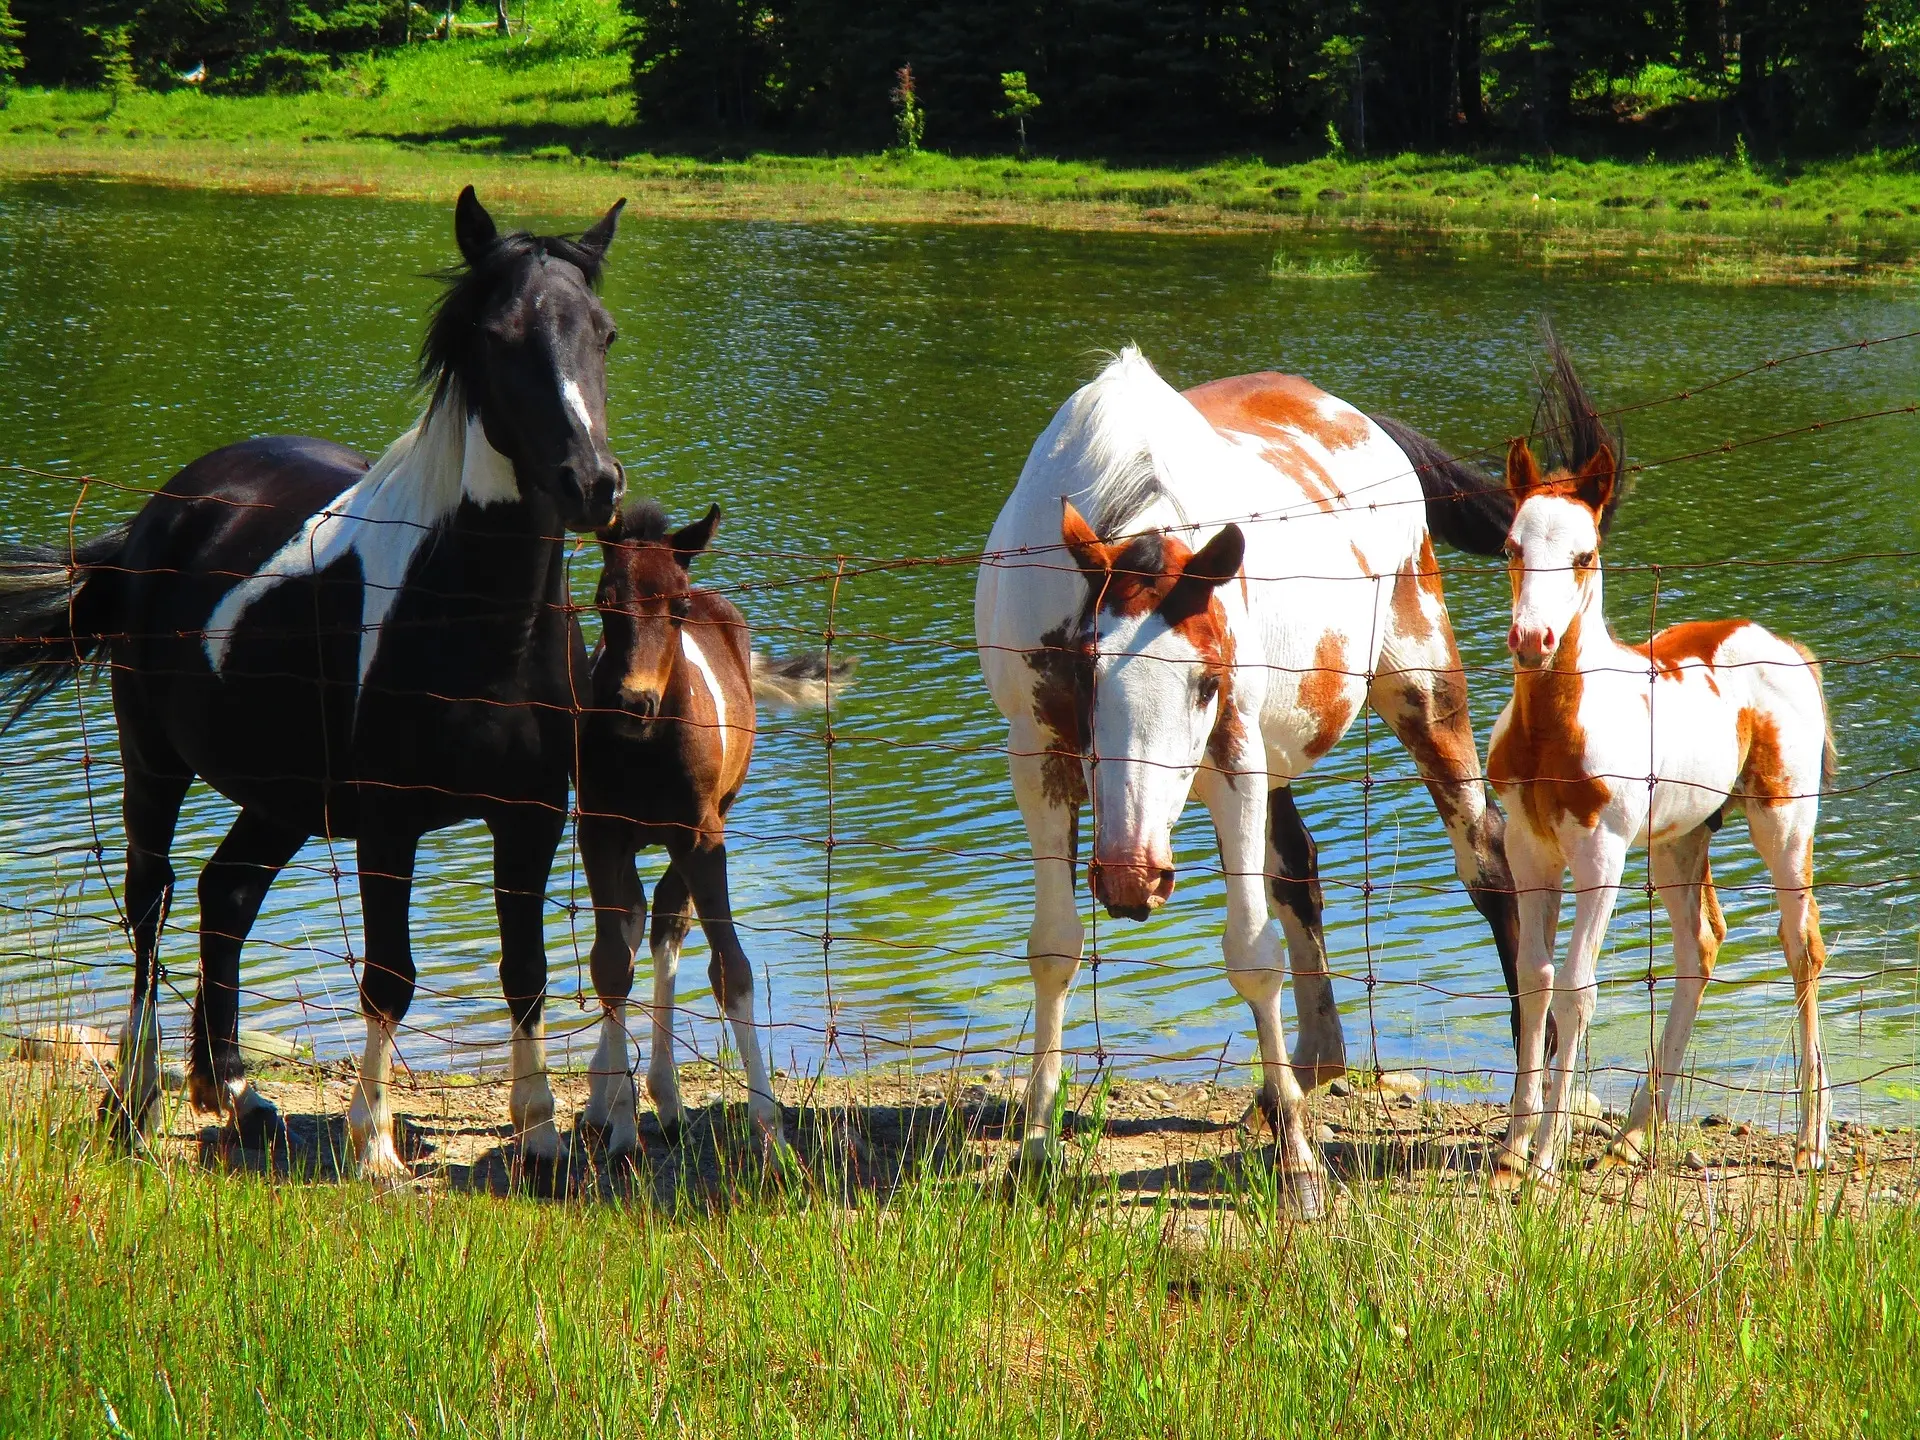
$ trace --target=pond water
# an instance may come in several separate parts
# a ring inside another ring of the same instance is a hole
[[[1366,409],[1396,414],[1465,451],[1527,427],[1537,317],[1549,312],[1603,406],[1658,399],[1778,355],[1920,328],[1920,305],[1893,292],[1668,285],[1606,271],[1530,270],[1492,250],[1371,242],[1371,275],[1335,283],[1270,279],[1271,239],[639,220],[622,225],[606,289],[618,326],[609,423],[634,484],[685,516],[718,499],[728,516],[705,578],[735,588],[766,649],[814,648],[829,623],[863,668],[835,712],[830,796],[822,716],[766,716],[754,772],[731,827],[736,908],[771,997],[777,1065],[818,1064],[831,1013],[837,1066],[892,1054],[1006,1064],[1021,1042],[1030,996],[1022,955],[1030,871],[971,637],[971,563],[1035,435],[1106,350],[1135,339],[1177,384],[1266,367],[1297,371]],[[416,415],[406,379],[436,270],[452,257],[448,209],[339,199],[246,198],[89,184],[0,186],[0,459],[62,477],[4,474],[6,538],[61,536],[88,475],[79,531],[104,527],[196,455],[249,434],[304,431],[377,452]],[[1831,958],[1825,1012],[1841,1114],[1913,1115],[1920,1053],[1915,783],[1920,767],[1915,418],[1853,423],[1646,471],[1608,549],[1610,617],[1623,635],[1645,635],[1657,570],[1660,621],[1749,613],[1821,653],[1844,765],[1819,838],[1821,897]],[[1495,954],[1453,877],[1445,839],[1408,762],[1377,724],[1356,730],[1298,789],[1326,870],[1328,935],[1353,1057],[1428,1068],[1457,1093],[1504,1093],[1510,1054]],[[0,748],[0,1016],[9,1028],[58,1014],[117,1026],[128,976],[115,905],[123,862],[110,708],[99,684],[48,702]],[[1181,827],[1179,895],[1146,926],[1098,923],[1098,984],[1083,970],[1068,1040],[1127,1069],[1206,1075],[1252,1056],[1249,1020],[1219,966],[1220,895],[1199,807]],[[1763,874],[1736,820],[1715,846],[1730,935],[1694,1044],[1693,1106],[1775,1119],[1791,1106],[1792,1005]],[[421,987],[401,1049],[411,1065],[496,1068],[504,1051],[484,831],[471,825],[429,838],[415,895]],[[313,842],[272,890],[245,959],[245,1024],[297,1036],[330,1058],[358,1047],[350,959],[360,949],[350,852]],[[1626,417],[1633,459],[1672,457],[1914,400],[1919,368],[1911,341],[1796,363]],[[1593,1050],[1596,1089],[1618,1097],[1647,1052],[1649,944],[1667,997],[1665,931],[1631,887],[1612,926]],[[1507,692],[1505,579],[1490,562],[1442,555],[1482,747]],[[197,910],[191,878],[232,818],[223,799],[196,786],[174,855],[183,880],[167,930],[169,1035],[182,1033]],[[556,1031],[587,1026],[583,881],[568,849],[556,869],[550,930]],[[697,938],[684,968],[687,1036],[705,1054],[720,1046]],[[584,598],[597,564],[583,549],[573,579]]]

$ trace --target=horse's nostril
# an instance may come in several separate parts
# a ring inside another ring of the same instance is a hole
[[[1542,632],[1541,640],[1543,652],[1553,649],[1555,638],[1554,631],[1549,627]]]
[[[1510,628],[1507,641],[1510,651],[1518,652],[1521,645],[1521,637],[1517,624]]]

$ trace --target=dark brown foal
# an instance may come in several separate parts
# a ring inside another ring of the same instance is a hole
[[[728,600],[690,586],[689,563],[707,547],[721,514],[717,505],[701,520],[670,533],[658,506],[630,505],[598,533],[605,563],[596,599],[604,634],[591,663],[591,706],[581,733],[579,841],[596,915],[591,977],[603,1009],[601,1039],[590,1067],[591,1091],[581,1124],[603,1136],[610,1155],[630,1155],[637,1147],[635,1092],[629,1069],[627,1016],[638,948],[646,923],[646,900],[634,860],[641,847],[665,846],[671,863],[655,890],[650,945],[654,979],[648,1088],[664,1128],[673,1133],[682,1118],[673,1047],[675,981],[681,945],[696,911],[711,949],[710,976],[714,995],[733,1029],[749,1088],[749,1113],[758,1131],[775,1147],[783,1144],[780,1112],[772,1093],[754,1020],[752,971],[731,918],[724,836],[725,818],[746,777],[756,732],[754,666],[746,620]]]

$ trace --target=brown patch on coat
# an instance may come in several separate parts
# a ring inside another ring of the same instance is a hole
[[[1737,793],[1741,799],[1771,808],[1777,807],[1795,798],[1791,777],[1786,765],[1777,722],[1770,713],[1748,706],[1738,712],[1736,727],[1742,763]]]
[[[1712,878],[1710,862],[1703,864],[1703,871],[1700,889],[1700,909],[1706,932],[1698,937],[1701,951],[1701,965],[1703,977],[1711,978],[1719,950],[1727,935],[1727,927]]]
[[[1655,635],[1650,644],[1630,644],[1628,648],[1649,659],[1660,674],[1672,678],[1679,676],[1683,665],[1693,661],[1711,667],[1721,645],[1734,633],[1753,622],[1743,618],[1724,620],[1686,622],[1668,627]]]
[[[1355,542],[1350,542],[1350,549],[1361,574],[1366,577],[1371,578],[1375,575],[1366,558]]]
[[[1054,627],[1041,637],[1040,648],[1025,657],[1036,678],[1033,694],[1034,714],[1049,744],[1042,760],[1042,792],[1055,805],[1076,807],[1087,800],[1083,758],[1090,746],[1093,661],[1083,620]]]
[[[1447,666],[1430,672],[1410,672],[1393,678],[1400,683],[1388,692],[1390,710],[1384,716],[1412,757],[1443,821],[1449,823],[1471,813],[1474,807],[1463,802],[1467,790],[1478,791],[1482,781],[1469,710],[1466,679],[1450,630],[1447,636]]]
[[[1363,414],[1344,406],[1301,377],[1269,372],[1213,380],[1183,393],[1217,431],[1225,435],[1245,435],[1262,442],[1262,454],[1267,463],[1296,481],[1309,500],[1328,513],[1345,500],[1345,494],[1321,461],[1300,443],[1300,437],[1310,438],[1327,451],[1336,452],[1363,444],[1371,435],[1371,424]]]
[[[1398,632],[1414,640],[1426,640],[1435,635],[1438,625],[1423,603],[1423,595],[1438,603],[1444,616],[1444,595],[1437,562],[1429,537],[1423,534],[1419,555],[1406,560],[1396,572],[1391,601],[1391,612]]]
[[[1302,676],[1298,692],[1300,705],[1315,721],[1315,730],[1304,748],[1308,759],[1318,759],[1330,750],[1350,724],[1357,707],[1348,694],[1351,677],[1348,673],[1345,638],[1337,632],[1327,631],[1317,643],[1312,667]]]
[[[1584,729],[1578,720],[1583,681],[1577,667],[1580,621],[1577,614],[1549,669],[1515,672],[1513,706],[1507,725],[1489,755],[1488,775],[1495,785],[1519,787],[1523,814],[1537,836],[1552,839],[1562,818],[1570,818],[1584,827],[1593,827],[1612,794],[1605,781],[1586,772]]]

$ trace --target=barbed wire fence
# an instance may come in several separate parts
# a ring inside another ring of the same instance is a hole
[[[781,1100],[804,1100],[806,1076],[868,1074],[879,1061],[1025,1077],[1031,1013],[1022,936],[1031,900],[1030,859],[1006,779],[1004,734],[980,681],[962,583],[983,565],[1078,567],[1065,550],[885,555],[718,545],[708,553],[736,578],[705,585],[745,610],[758,648],[859,655],[868,671],[851,693],[829,682],[823,711],[760,716],[761,754],[728,833],[737,924],[759,976],[757,1025],[774,1060],[787,1056]],[[1490,937],[1478,928],[1441,978],[1386,960],[1395,904],[1407,897],[1470,914],[1450,865],[1403,873],[1400,840],[1383,852],[1383,798],[1422,780],[1382,746],[1365,704],[1339,750],[1301,780],[1304,794],[1357,791],[1337,841],[1323,843],[1320,885],[1335,896],[1327,926],[1329,964],[1349,1030],[1364,1016],[1364,1052],[1348,1047],[1355,1071],[1414,1070],[1435,1090],[1503,1100],[1513,1078],[1504,990]],[[50,704],[8,736],[9,772],[58,777],[62,787],[0,834],[0,863],[29,874],[34,893],[0,893],[0,1038],[30,1041],[60,1021],[114,1026],[124,1014],[131,973],[111,705],[100,674],[83,665],[62,723]],[[1088,939],[1073,1004],[1081,1018],[1061,1047],[1080,1099],[1117,1070],[1220,1075],[1254,1056],[1245,1009],[1226,985],[1214,893],[1227,878],[1216,854],[1181,865],[1203,893],[1158,912],[1153,943],[1116,942],[1082,882],[1092,834],[1082,825],[1074,874]],[[502,1086],[505,1013],[493,971],[492,882],[480,847],[458,835],[413,876],[415,942],[425,961],[397,1048],[416,1091]],[[357,873],[341,848],[320,838],[285,867],[242,957],[242,1012],[268,1010],[309,1049],[276,1054],[321,1082],[343,1078],[358,1021]],[[1612,928],[1585,1075],[1619,1093],[1649,1079],[1672,977],[1653,877],[1629,870]],[[1920,1022],[1920,974],[1912,936],[1889,924],[1876,960],[1865,941],[1844,943],[1824,976],[1829,1021],[1851,1000],[1857,1020],[1851,1074],[1835,1078],[1836,1113],[1885,1114],[1890,1094],[1916,1099],[1920,1052],[1900,1056],[1864,1038],[1870,1000]],[[600,1016],[585,970],[593,916],[572,837],[583,815],[576,792],[549,893],[549,1040],[555,1068],[577,1070]],[[1736,567],[1834,581],[1920,560],[1920,551],[1865,544],[1842,553],[1605,561],[1609,576],[1637,576],[1648,592],[1645,632],[1649,653],[1675,579]],[[1679,1095],[1776,1118],[1799,1092],[1770,1074],[1779,1049],[1731,1065],[1702,1059],[1697,1035]],[[1872,743],[1853,754],[1841,730],[1842,773],[1825,787],[1818,854],[1836,849],[1835,802],[1909,796],[1920,765],[1886,763]],[[1919,402],[1833,416],[1629,464],[1634,476],[1870,423],[1907,424]],[[177,1059],[196,976],[199,933],[179,902],[161,927],[169,1059]],[[1816,872],[1816,891],[1857,932],[1869,897],[1903,903],[1920,891],[1919,863],[1886,873]],[[673,1019],[681,1050],[742,1092],[717,1004],[684,986]],[[945,587],[947,629],[852,620],[863,586]],[[1683,402],[1792,363],[1920,339],[1916,330],[1777,356],[1690,388],[1601,413],[1606,420]],[[1716,995],[1792,990],[1782,966],[1747,964],[1765,942],[1730,950],[1708,981],[1701,1017],[1712,1018]],[[1173,985],[1207,994],[1217,1016],[1204,1037],[1152,1043],[1156,999]],[[1913,688],[1920,646],[1893,625],[1881,650],[1818,656],[1828,674],[1874,670]],[[1489,1024],[1492,1041],[1467,1059],[1418,1053],[1428,1008]],[[1714,879],[1762,936],[1770,932],[1773,885],[1746,852]],[[75,546],[104,493],[120,513],[150,492],[108,480],[13,468],[77,487],[67,532]],[[1469,613],[1457,600],[1459,578],[1505,568],[1453,554],[1440,562],[1456,631],[1505,630],[1506,615]],[[924,895],[898,914],[887,905],[918,874],[936,895],[953,883],[992,887],[992,900],[936,914]],[[1483,724],[1510,691],[1508,666],[1461,661]],[[1157,987],[1113,1033],[1115,980]],[[637,1073],[647,1065],[648,1006],[629,1007]],[[1626,999],[1645,1026],[1637,1057],[1617,1044]],[[595,547],[569,536],[575,584],[598,573]],[[454,959],[422,929],[465,916]],[[1383,1043],[1383,1020],[1405,1018],[1414,1042],[1402,1050]],[[1232,520],[1285,520],[1287,511],[1198,519],[1202,531]],[[593,634],[592,605],[570,599],[567,607]],[[176,858],[183,893],[202,858]],[[1618,784],[1655,783],[1650,773],[1599,777]],[[1639,633],[1614,596],[1618,632]],[[947,979],[961,967],[983,977],[968,986]],[[1795,1013],[1790,999],[1770,1012],[1783,1025]],[[1430,813],[1419,822],[1437,843],[1442,828]],[[1347,503],[1397,504],[1349,492]],[[1505,441],[1461,458],[1495,457]],[[1371,685],[1372,670],[1337,672]],[[1392,573],[1352,583],[1391,586]]]

